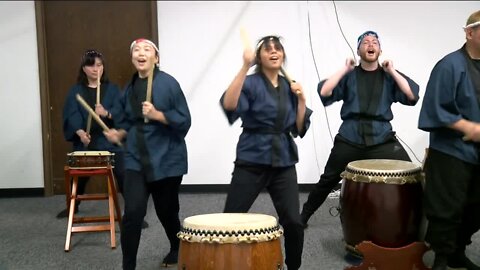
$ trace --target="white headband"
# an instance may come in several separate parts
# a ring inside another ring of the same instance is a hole
[[[159,52],[158,47],[151,41],[147,39],[141,38],[136,40],[135,40],[131,43],[130,48],[130,54],[132,51],[134,46],[139,43],[142,42],[144,42],[150,45],[155,49],[158,54]]]
[[[464,27],[463,28],[463,29],[472,28],[476,26],[480,25],[480,21],[478,21],[467,25]]]

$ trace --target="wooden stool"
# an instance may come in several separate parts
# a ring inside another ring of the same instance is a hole
[[[423,264],[423,255],[428,249],[424,242],[414,242],[406,246],[398,248],[391,248],[381,247],[369,241],[364,241],[359,244],[355,248],[363,254],[363,262],[358,266],[351,266],[344,269],[347,270],[426,270],[430,269]]]
[[[112,249],[116,247],[115,236],[115,221],[119,221],[119,227],[121,223],[121,213],[117,197],[117,190],[111,164],[104,167],[86,169],[72,168],[68,166],[64,167],[65,176],[66,194],[67,201],[66,202],[69,213],[67,230],[65,248],[66,253],[70,250],[70,246],[72,233],[83,232],[89,232],[110,231]],[[82,200],[108,200],[109,204],[109,216],[75,217],[75,207],[76,201],[80,201]],[[78,178],[83,176],[106,176],[108,183],[108,193],[104,194],[87,194],[77,195]],[[108,224],[96,225],[91,225],[73,226],[74,223],[100,223],[102,222],[108,222]],[[71,178],[73,178],[72,188],[70,192]]]

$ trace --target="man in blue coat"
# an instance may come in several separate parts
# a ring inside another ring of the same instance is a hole
[[[436,64],[432,71],[428,82],[419,120],[419,128],[430,133],[429,149],[425,164],[426,181],[424,202],[425,212],[428,222],[426,238],[435,253],[434,270],[441,270],[449,268],[459,268],[471,270],[480,268],[468,259],[465,254],[466,246],[470,244],[472,235],[480,229],[480,160],[479,156],[480,128],[480,10],[470,15],[464,28],[466,35],[466,43],[459,49],[447,55]]]
[[[314,213],[323,203],[329,194],[338,184],[341,179],[340,175],[345,169],[348,163],[352,161],[366,159],[390,159],[411,161],[409,156],[397,139],[390,123],[393,118],[391,107],[395,101],[405,105],[412,106],[416,104],[418,100],[419,86],[411,79],[395,69],[391,60],[385,60],[381,66],[378,60],[381,53],[380,41],[376,32],[366,31],[358,37],[357,53],[360,57],[360,64],[356,67],[353,59],[347,59],[344,65],[328,79],[321,81],[318,85],[318,92],[324,106],[328,106],[337,101],[343,101],[341,112],[342,124],[335,138],[333,147],[323,173],[303,206],[301,215],[303,224],[307,228],[307,222]]]

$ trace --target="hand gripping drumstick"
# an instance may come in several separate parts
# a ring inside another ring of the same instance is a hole
[[[152,69],[151,72],[148,77],[147,84],[146,100],[147,102],[151,102],[152,85],[154,69],[155,69],[155,64],[154,64]],[[146,117],[144,117],[144,122],[147,123],[149,122],[149,119]]]
[[[282,66],[280,69],[281,72],[285,77],[290,84],[295,82],[296,81],[291,78],[291,77]],[[298,89],[296,92],[297,95],[301,93],[300,92]]]
[[[104,131],[108,131],[109,129],[108,127],[101,119],[93,110],[83,98],[78,94],[76,94],[76,98],[79,103],[84,107],[92,118],[102,127]],[[116,143],[120,146],[122,146],[121,142]]]
[[[249,36],[245,28],[243,27],[241,27],[240,30],[240,34],[243,45],[243,47],[244,51],[251,50],[253,50],[250,40]],[[249,64],[249,67],[251,67],[253,66],[255,62]]]

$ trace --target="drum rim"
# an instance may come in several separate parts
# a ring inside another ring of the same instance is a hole
[[[88,170],[97,169],[114,168],[115,158],[115,154],[108,151],[75,151],[73,152],[67,153],[67,166],[72,169],[77,169]]]
[[[423,176],[421,166],[420,166],[408,161],[387,159],[367,159],[363,160],[359,160],[353,161],[347,164],[345,171],[341,173],[341,177],[356,182],[397,184],[416,183],[423,180]],[[389,165],[386,167],[391,167],[393,163],[405,165],[404,168],[396,169],[389,168],[383,169],[364,168],[354,167],[358,164],[383,164]]]
[[[76,156],[111,156],[116,154],[108,151],[72,151],[74,152],[67,153],[67,156],[75,157]]]

